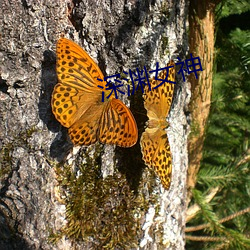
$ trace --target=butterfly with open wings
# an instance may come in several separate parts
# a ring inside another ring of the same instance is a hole
[[[104,77],[100,69],[90,56],[82,48],[72,41],[65,38],[58,39],[56,51],[57,57],[56,71],[57,69],[58,82],[54,88],[52,96],[52,110],[56,118],[64,127],[68,128],[68,132],[71,140],[75,145],[91,145],[98,141],[107,144],[114,144],[123,147],[131,147],[137,142],[138,136],[137,126],[134,118],[130,110],[119,100],[115,98],[112,93],[109,99],[105,98],[105,102],[102,102],[102,90],[98,86],[105,88],[105,82],[99,82],[96,78],[103,79]],[[107,96],[111,92],[105,91]]]

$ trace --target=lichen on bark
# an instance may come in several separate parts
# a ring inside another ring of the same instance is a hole
[[[67,130],[61,127],[52,114],[50,105],[52,90],[57,81],[55,66],[55,44],[59,37],[63,34],[81,45],[97,62],[103,72],[107,75],[125,70],[145,67],[154,68],[156,61],[165,66],[170,56],[176,58],[178,54],[183,60],[187,50],[187,40],[185,27],[187,10],[185,1],[107,1],[37,1],[27,0],[23,1],[3,0],[0,7],[0,61],[0,99],[1,105],[0,114],[1,120],[0,124],[1,160],[9,168],[1,177],[1,196],[0,213],[1,219],[0,248],[11,249],[98,249],[104,241],[106,245],[117,249],[130,241],[132,246],[144,249],[161,249],[165,247],[172,249],[184,249],[185,201],[185,189],[187,161],[186,143],[188,127],[184,111],[188,101],[188,84],[183,83],[179,77],[172,110],[169,119],[171,125],[168,132],[173,158],[173,178],[170,190],[166,191],[161,188],[159,181],[152,171],[144,167],[141,158],[139,144],[130,149],[122,149],[98,144],[89,148],[73,148],[67,136]],[[74,210],[77,205],[91,207],[89,228],[75,227],[81,230],[81,241],[78,237],[68,238],[64,236],[73,236],[75,231],[65,230],[65,226],[70,220],[69,216],[73,214],[73,222],[84,222],[76,211],[85,213],[79,215],[88,218],[85,210]],[[140,135],[143,131],[146,118],[140,91],[130,98],[131,109],[136,118]],[[66,233],[58,242],[53,243],[49,240],[52,234],[60,231]],[[98,225],[98,230],[92,227],[91,240],[85,238],[91,225]],[[101,207],[96,217],[93,216],[97,205]],[[124,231],[125,238],[121,239],[119,230]],[[125,97],[121,97],[126,104],[130,103]],[[94,196],[87,199],[84,195],[90,196],[92,191]],[[98,239],[101,229],[103,239]],[[111,230],[110,235],[106,234],[105,230]],[[104,213],[106,208],[111,216]],[[103,224],[96,219],[105,220]],[[91,160],[87,160],[86,151]],[[120,225],[120,217],[124,225]],[[114,228],[119,229],[117,234]]]

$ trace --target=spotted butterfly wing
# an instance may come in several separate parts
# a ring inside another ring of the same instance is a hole
[[[131,147],[137,142],[138,136],[138,132],[135,120],[131,112],[121,101],[116,99],[113,94],[102,103],[102,89],[97,86],[105,87],[105,82],[98,81],[97,79],[104,79],[103,75],[101,71],[94,61],[90,57],[82,48],[73,42],[65,38],[61,38],[58,42],[56,51],[57,55],[57,67],[58,83],[55,87],[52,96],[52,110],[57,120],[64,126],[68,128],[69,135],[72,141],[76,145],[90,145],[98,141],[109,144],[114,144],[123,147]]]
[[[142,134],[140,142],[143,159],[146,165],[153,168],[160,178],[162,184],[165,189],[169,189],[171,181],[172,165],[172,161],[169,142],[165,130],[168,126],[166,119],[170,109],[173,95],[174,87],[174,83],[166,82],[169,81],[174,82],[175,76],[175,70],[173,60],[166,66],[171,67],[161,72],[158,79],[166,79],[168,80],[162,84],[161,85],[161,80],[156,80],[154,77],[151,83],[151,91],[146,85],[145,90],[143,97],[145,109],[147,110],[147,115],[149,119],[147,128]]]

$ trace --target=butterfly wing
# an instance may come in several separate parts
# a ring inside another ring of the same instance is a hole
[[[99,139],[102,143],[111,144],[115,144],[121,147],[130,147],[134,145],[137,141],[138,137],[138,132],[136,123],[134,118],[131,112],[120,100],[116,99],[112,99],[105,108],[100,121],[99,134]]]
[[[151,92],[148,87],[147,85],[145,88],[145,92],[143,96],[144,100],[144,106],[148,113],[147,114],[149,118],[166,118],[169,112],[171,105],[173,95],[174,87],[174,83],[164,82],[162,85],[158,86],[161,82],[160,80],[155,80],[155,78],[154,77],[150,83],[151,85]],[[167,80],[170,81],[174,82],[175,78],[175,72],[174,63],[175,62],[171,61],[167,64],[167,67],[174,66],[171,68],[169,68],[169,71],[167,75],[167,70],[162,70],[158,76],[159,79],[166,79],[166,75],[167,76]]]
[[[101,94],[97,93],[93,94],[94,93],[86,93],[81,89],[65,85],[59,82],[54,88],[52,96],[52,110],[57,120],[65,127],[69,128],[85,114],[89,109],[91,107],[96,103],[101,102]],[[102,105],[99,105],[98,109],[102,109]]]
[[[171,181],[172,165],[172,161],[171,156],[170,147],[167,135],[164,129],[168,126],[166,119],[170,109],[173,95],[174,87],[174,83],[165,82],[160,86],[161,81],[153,78],[151,82],[151,89],[150,91],[147,85],[145,88],[145,92],[143,96],[144,100],[144,106],[147,111],[147,115],[149,119],[148,123],[148,127],[142,135],[140,142],[143,159],[146,165],[153,168],[161,179],[161,182],[165,189],[169,189]],[[174,82],[175,69],[172,67],[168,70],[164,70],[159,74],[158,79],[166,79],[170,81]],[[174,66],[174,62],[172,61],[166,65],[169,66]]]
[[[53,94],[52,104],[52,110],[55,116],[60,123],[65,127],[69,128],[68,132],[72,142],[76,145],[89,145],[95,143],[97,140],[97,131],[99,126],[99,122],[104,109],[107,104],[102,102],[100,97],[98,101],[98,96],[91,93],[85,93],[83,90],[71,87],[66,87],[60,83],[55,86]]]
[[[86,92],[101,91],[101,89],[97,87],[97,85],[104,86],[104,82],[98,81],[96,78],[103,79],[104,77],[101,71],[97,65],[93,60],[87,53],[87,52],[75,43],[65,38],[60,38],[57,43],[56,54],[57,52],[57,73],[59,81],[63,83],[64,85],[68,85],[75,88],[84,90]]]
[[[167,135],[164,130],[160,129],[151,129],[147,128],[143,133],[141,139],[141,149],[144,161],[147,166],[152,167],[160,178],[162,184],[165,189],[169,189],[171,181],[172,165],[172,161],[171,156],[170,147]]]
[[[52,96],[52,110],[56,118],[61,124],[69,129],[69,135],[73,143],[77,145],[89,145],[94,143],[98,140],[104,143],[115,144],[124,147],[130,147],[136,143],[138,135],[136,123],[132,114],[128,108],[120,101],[115,99],[112,94],[108,101],[102,102],[102,89],[98,85],[105,87],[105,82],[98,81],[97,78],[102,79],[104,78],[102,73],[96,64],[82,48],[73,42],[64,38],[60,38],[57,44],[57,73],[59,82],[55,87]]]
[[[70,127],[68,131],[71,141],[76,145],[83,145],[87,146],[92,144],[98,141],[98,131],[100,124],[100,119],[103,113],[103,111],[108,104],[110,102],[102,103],[98,102],[88,106],[88,107],[85,113]]]
[[[83,116],[91,106],[101,100],[102,90],[96,86],[104,84],[96,79],[103,79],[103,75],[99,68],[95,63],[82,48],[73,42],[64,38],[60,38],[57,44],[57,72],[59,83],[56,85],[52,94],[52,111],[59,122],[64,126],[68,128],[70,127]]]

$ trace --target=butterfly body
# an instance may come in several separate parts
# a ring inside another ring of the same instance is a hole
[[[107,91],[104,92],[106,98],[109,94],[109,99],[105,98],[102,103],[102,93],[105,89],[105,82],[97,79],[105,79],[100,69],[85,51],[79,46],[73,42],[64,38],[60,38],[57,44],[57,73],[59,82],[55,87],[52,96],[52,110],[57,120],[68,129],[69,135],[72,142],[76,145],[90,145],[98,141],[108,144],[114,144],[123,147],[131,147],[136,143],[138,136],[137,128],[135,120],[130,110],[119,100],[114,98],[114,95]]]
[[[173,93],[174,87],[173,83],[165,82],[157,88],[159,84],[158,80],[153,79],[151,83],[151,90],[147,87],[145,88],[145,92],[143,96],[145,109],[147,110],[147,115],[149,119],[147,123],[147,127],[143,133],[140,142],[143,158],[144,161],[147,166],[153,168],[159,176],[162,184],[164,188],[169,189],[171,181],[172,165],[172,161],[169,142],[165,130],[168,126],[168,122],[166,120],[171,104]],[[168,80],[173,82],[174,78],[174,67],[169,69]],[[167,75],[166,69],[160,74],[159,79],[166,79]],[[167,66],[174,66],[172,60]]]

